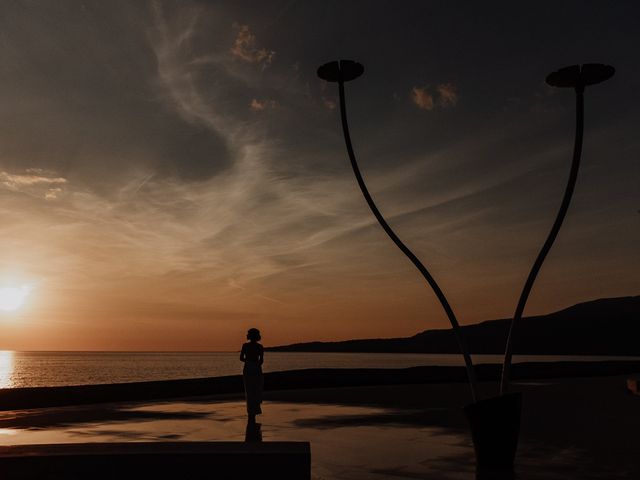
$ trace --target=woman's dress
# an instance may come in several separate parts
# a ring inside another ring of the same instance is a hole
[[[251,415],[262,414],[261,408],[263,387],[263,375],[261,366],[258,361],[246,360],[244,363],[243,378],[248,414]]]

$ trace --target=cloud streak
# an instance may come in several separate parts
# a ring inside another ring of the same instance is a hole
[[[22,173],[11,173],[4,171],[0,171],[0,184],[9,189],[15,191],[23,192],[32,195],[42,197],[48,200],[56,199],[63,190],[61,187],[67,183],[67,179],[56,175],[52,172],[37,168],[31,168]]]

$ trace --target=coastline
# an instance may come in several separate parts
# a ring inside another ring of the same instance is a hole
[[[0,390],[0,411],[132,401],[148,401],[216,395],[243,394],[242,375],[216,377],[125,383],[46,387],[11,388]],[[421,366],[401,369],[314,369],[294,370],[265,373],[265,392],[312,389],[399,385],[467,383],[465,367],[451,366]],[[593,362],[530,362],[517,364],[513,366],[512,378],[516,381],[558,378],[597,377],[640,373],[640,361],[611,361]],[[476,366],[477,379],[482,382],[495,382],[500,376],[501,364],[482,364]]]

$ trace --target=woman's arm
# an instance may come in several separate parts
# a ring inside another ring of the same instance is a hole
[[[263,364],[264,358],[264,348],[261,346],[259,353],[259,365],[261,366]]]
[[[241,362],[245,362],[246,358],[245,345],[243,345],[241,349],[240,356],[240,360]]]

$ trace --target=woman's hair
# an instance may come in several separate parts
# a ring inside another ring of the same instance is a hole
[[[256,328],[250,328],[247,333],[247,337],[245,337],[249,340],[253,340],[258,341],[261,339],[260,331]]]

